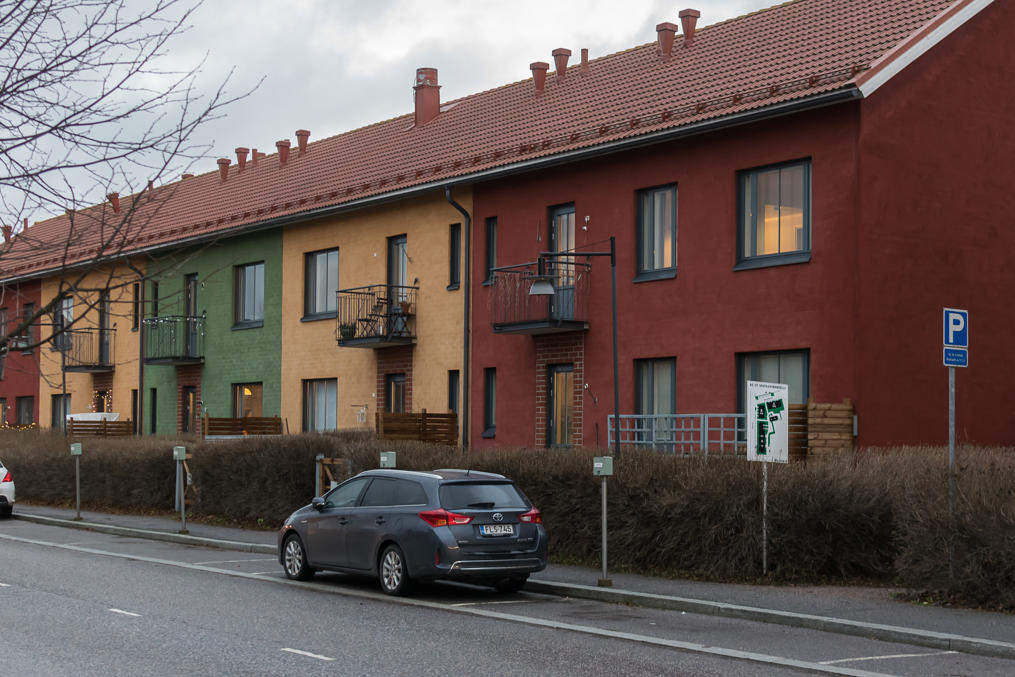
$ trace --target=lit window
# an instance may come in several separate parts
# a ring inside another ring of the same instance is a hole
[[[810,160],[743,172],[740,175],[740,220],[739,237],[741,244],[738,258],[743,267],[801,262],[809,259],[810,247],[810,183],[811,165]]]
[[[248,383],[246,384],[233,384],[233,417],[237,418],[248,417],[262,417],[262,394],[263,388],[261,383]]]
[[[637,245],[638,249],[637,274],[668,270],[672,272],[676,267],[676,241],[677,223],[676,216],[677,188],[673,185],[639,191],[638,196],[638,216]]]

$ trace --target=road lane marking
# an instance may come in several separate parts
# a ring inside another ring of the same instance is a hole
[[[824,674],[847,675],[855,677],[885,677],[884,674],[796,659],[662,638],[595,627],[541,619],[472,607],[453,607],[447,604],[409,598],[395,598],[380,592],[334,587],[282,578],[268,578],[236,570],[220,569],[173,560],[73,546],[19,537],[0,533],[0,539],[89,554],[174,567],[294,587],[319,594],[326,593],[415,607],[476,616],[556,630],[562,630],[695,653],[734,659],[771,666],[793,668]]]
[[[108,611],[114,613],[132,617],[141,617],[141,614],[135,613],[114,608],[109,608]]]
[[[958,651],[950,650],[952,651],[943,651],[927,653],[921,653],[899,654],[861,657],[841,659],[819,662],[823,665],[829,665],[841,663],[895,659],[908,658],[929,657],[953,654],[958,654]]]
[[[522,604],[531,603],[532,600],[502,600],[498,601],[472,602],[450,604],[449,606],[458,607],[488,605],[497,605]]]
[[[252,562],[277,561],[277,558],[256,558],[252,559],[219,560],[195,562],[193,564],[203,565],[218,564],[243,563]]]
[[[256,576],[275,575],[279,573],[278,571],[274,571],[260,572],[254,572],[250,575]]]
[[[0,583],[0,587],[10,587],[10,585],[5,583]]]
[[[312,658],[324,661],[335,661],[335,658],[329,657],[291,648],[282,648],[281,651]]]

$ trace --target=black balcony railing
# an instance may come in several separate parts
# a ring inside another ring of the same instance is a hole
[[[387,346],[412,344],[415,340],[416,303],[418,287],[387,285],[372,285],[338,291],[338,310],[336,330],[336,338],[339,346],[382,348]]]
[[[115,362],[114,350],[115,329],[79,328],[67,330],[53,338],[53,348],[64,351],[63,362],[65,372],[91,372],[96,373],[113,371]]]
[[[564,259],[546,259],[543,274],[539,274],[536,263],[529,263],[495,269],[489,295],[489,311],[495,333],[542,334],[588,329],[588,302],[591,264]],[[531,295],[530,290],[536,281],[547,282],[553,287],[553,295]]]
[[[205,317],[169,316],[161,316],[144,319],[144,361],[148,364],[193,364],[203,362],[205,346]]]

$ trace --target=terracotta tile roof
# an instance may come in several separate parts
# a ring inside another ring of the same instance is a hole
[[[459,180],[471,174],[658,131],[673,129],[849,87],[874,62],[950,7],[969,0],[796,0],[697,30],[689,49],[678,35],[670,58],[663,58],[654,42],[590,61],[587,73],[572,64],[562,82],[550,72],[542,95],[536,93],[532,78],[444,103],[438,118],[416,129],[412,113],[311,143],[305,155],[294,144],[287,164],[283,168],[276,153],[241,171],[234,162],[224,182],[217,170],[144,192],[135,203],[129,196],[121,198],[122,214],[136,204],[139,216],[108,253],[120,254],[254,225],[269,220],[439,182]],[[105,204],[75,214],[70,248],[61,247],[73,222],[67,215],[40,222],[15,239],[12,255],[3,255],[0,279],[16,278],[95,257],[102,237],[110,232],[112,210]]]

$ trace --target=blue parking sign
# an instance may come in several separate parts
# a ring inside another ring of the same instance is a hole
[[[968,348],[968,311],[964,310],[948,308],[944,308],[944,328],[943,342],[945,347],[956,348]]]

